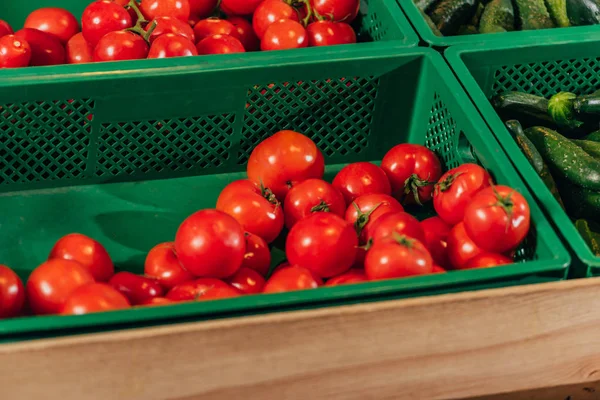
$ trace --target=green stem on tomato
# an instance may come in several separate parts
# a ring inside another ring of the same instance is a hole
[[[145,19],[145,17],[141,12],[138,5],[136,0],[130,0],[128,4],[127,5],[128,8],[133,9],[136,14],[138,19],[136,25],[140,24],[141,23],[145,23],[149,22]]]

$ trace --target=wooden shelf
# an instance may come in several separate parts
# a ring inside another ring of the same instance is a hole
[[[532,399],[583,400],[600,398],[600,279],[581,280],[297,312],[88,335],[4,345],[0,345],[0,399],[53,399],[160,400],[225,399],[345,399]]]

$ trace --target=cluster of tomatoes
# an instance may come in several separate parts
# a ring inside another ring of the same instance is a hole
[[[526,200],[516,191],[506,186],[494,185],[488,172],[476,164],[464,164],[443,174],[440,161],[432,151],[420,145],[401,144],[394,147],[385,155],[380,166],[367,162],[352,163],[341,169],[330,184],[324,180],[325,165],[323,154],[311,139],[294,131],[280,131],[259,144],[248,159],[247,179],[231,182],[220,192],[215,209],[201,210],[188,217],[180,226],[173,242],[159,244],[147,254],[143,276],[125,272],[116,273],[110,256],[99,242],[80,234],[68,234],[56,243],[47,261],[33,271],[24,287],[17,275],[7,267],[0,266],[0,318],[22,315],[25,298],[33,314],[81,314],[140,306],[236,297],[246,294],[275,293],[352,283],[512,264],[513,254],[529,232],[530,211]],[[437,215],[420,222],[403,207],[424,207],[431,202]],[[271,259],[270,245],[279,240],[285,241],[286,262],[275,266]]]
[[[0,68],[7,68],[157,58],[233,53],[261,50],[277,50],[356,43],[356,33],[349,24],[355,19],[359,10],[359,0],[140,0],[99,0],[93,2],[84,10],[81,21],[81,29],[75,16],[63,8],[44,8],[33,11],[27,18],[23,28],[15,33],[7,22],[0,20]]]

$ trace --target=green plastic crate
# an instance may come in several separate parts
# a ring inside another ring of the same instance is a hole
[[[576,257],[572,270],[574,276],[600,276],[600,258],[594,255],[565,213],[524,156],[489,101],[496,94],[507,91],[524,91],[529,93],[548,97],[560,91],[570,91],[580,94],[588,94],[600,88],[600,59],[598,51],[600,41],[576,35],[564,36],[561,43],[540,43],[532,47],[525,42],[513,42],[509,45],[501,43],[477,47],[469,46],[457,46],[446,50],[445,55],[451,66],[507,153],[518,171],[529,186]]]
[[[0,342],[60,334],[214,318],[460,291],[565,279],[570,257],[490,132],[438,52],[428,49],[397,50],[380,43],[368,52],[358,49],[321,61],[308,54],[274,60],[267,53],[259,54],[242,69],[227,56],[214,56],[200,67],[194,60],[182,59],[176,69],[166,60],[157,60],[156,68],[139,70],[136,62],[123,62],[121,70],[98,73],[93,65],[79,66],[76,74],[55,75],[63,67],[50,67],[0,80],[0,209],[2,213],[0,262],[13,266],[23,278],[46,258],[56,238],[71,232],[82,232],[104,243],[119,269],[141,272],[146,252],[157,243],[172,240],[180,221],[198,209],[214,207],[219,191],[232,180],[243,178],[248,154],[257,142],[280,129],[293,129],[310,135],[325,153],[328,179],[349,162],[380,159],[391,146],[404,142],[425,144],[438,153],[449,168],[474,160],[488,168],[499,182],[511,185],[523,193],[531,203],[534,228],[522,255],[532,261],[510,266],[314,290],[154,308],[144,308],[77,317],[46,316],[0,321]]]
[[[540,41],[553,42],[558,42],[566,34],[575,34],[584,37],[592,36],[600,39],[600,26],[584,26],[561,28],[508,32],[502,33],[484,34],[445,36],[440,37],[435,35],[423,17],[419,9],[415,4],[413,0],[396,0],[405,13],[410,22],[417,32],[422,41],[428,46],[443,49],[450,46],[461,45],[471,45],[483,43],[494,43],[498,41],[505,44],[511,43],[515,40],[530,40],[532,44]]]

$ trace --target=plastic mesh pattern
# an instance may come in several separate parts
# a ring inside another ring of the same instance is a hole
[[[427,131],[425,145],[442,158],[445,165],[448,169],[454,168],[461,164],[456,148],[460,132],[457,127],[456,123],[440,96],[436,93],[433,100],[433,105],[430,111]]]

